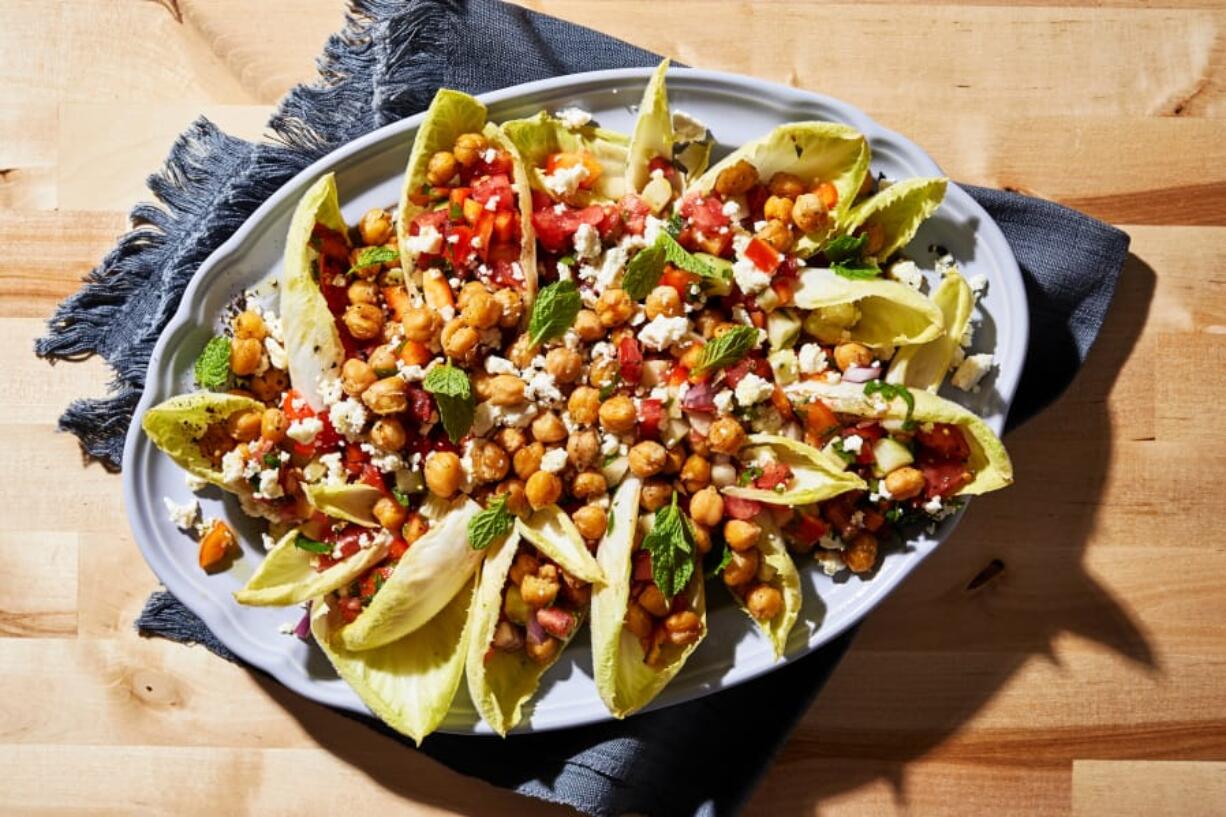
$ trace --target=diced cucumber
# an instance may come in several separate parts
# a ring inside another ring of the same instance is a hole
[[[796,382],[799,376],[799,363],[796,353],[790,349],[776,349],[768,354],[768,361],[773,371],[775,380],[779,385],[784,386]]]
[[[785,349],[794,345],[799,335],[801,327],[801,321],[793,309],[779,309],[770,313],[767,317],[767,335],[770,346],[774,349]]]
[[[902,444],[890,438],[886,437],[876,441],[873,447],[874,461],[874,471],[879,476],[883,476],[901,467],[911,464],[914,460],[910,451]]]
[[[695,258],[700,260],[718,273],[720,278],[701,277],[699,284],[705,294],[712,296],[725,296],[731,292],[731,283],[733,279],[732,262],[707,253],[698,252],[693,254]]]

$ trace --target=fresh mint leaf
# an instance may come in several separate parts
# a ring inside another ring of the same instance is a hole
[[[468,541],[473,549],[482,550],[508,534],[514,525],[515,517],[507,507],[507,496],[503,493],[493,498],[489,505],[470,520],[468,526]]]
[[[757,328],[750,326],[737,326],[707,343],[703,348],[698,365],[692,372],[696,375],[701,375],[713,369],[723,368],[735,364],[743,358],[757,345],[759,336]]]
[[[674,213],[668,220],[664,228],[669,235],[675,238],[681,233],[685,225],[685,219],[678,213]]]
[[[463,369],[447,364],[431,368],[423,381],[423,388],[434,396],[444,428],[452,442],[458,442],[470,429],[473,421],[475,406],[470,379]]]
[[[853,258],[858,258],[867,240],[867,236],[840,235],[830,241],[824,250],[824,254],[831,263],[841,262]]]
[[[572,326],[583,305],[575,283],[570,280],[562,280],[547,286],[538,293],[533,307],[529,325],[530,340],[535,345],[560,337]]]
[[[281,463],[278,455],[270,452],[263,455],[263,463],[269,468],[279,468]]]
[[[716,560],[717,553],[714,549],[709,553],[707,558],[704,562],[707,567],[705,574],[707,578],[713,578],[720,574],[728,565],[732,559],[732,551],[729,546],[725,543],[722,549],[718,554],[718,560]]]
[[[666,261],[683,270],[687,271],[704,278],[721,277],[717,271],[700,259],[686,250],[670,235],[663,231],[657,239],[656,244],[663,247]]]
[[[194,373],[197,384],[202,388],[212,391],[224,391],[230,383],[230,367],[231,341],[223,336],[217,336],[210,340],[195,362]]]
[[[906,405],[907,409],[903,425],[904,431],[914,428],[913,414],[915,406],[915,398],[906,387],[898,384],[893,384],[878,380],[868,382],[864,386],[864,394],[868,397],[878,393],[889,400],[897,398],[902,399]]]
[[[832,264],[830,268],[835,274],[850,280],[869,280],[877,278],[881,272],[880,268],[874,263],[858,261],[840,261]]]
[[[737,481],[739,486],[744,487],[749,485],[754,482],[764,474],[763,470],[756,466],[748,466],[740,475]]]
[[[633,301],[644,300],[658,283],[663,273],[664,253],[658,242],[636,254],[627,265],[623,277],[622,288]]]
[[[651,555],[652,576],[655,583],[666,599],[670,600],[685,589],[694,571],[694,556],[693,535],[688,522],[677,503],[677,495],[674,491],[671,505],[657,512],[652,530],[644,537],[643,546]]]
[[[363,247],[359,252],[353,266],[348,270],[348,274],[354,274],[360,269],[376,264],[380,264],[395,260],[399,257],[398,251],[390,247],[380,246]]]
[[[310,552],[320,554],[328,554],[332,552],[333,545],[313,539],[300,532],[294,540],[295,547]]]

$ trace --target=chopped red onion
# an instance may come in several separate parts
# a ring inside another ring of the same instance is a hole
[[[882,370],[880,365],[876,365],[869,367],[850,367],[843,373],[842,378],[844,381],[856,383],[865,383],[877,379],[880,375]]]
[[[301,640],[306,641],[311,633],[310,626],[310,622],[312,602],[308,601],[305,607],[305,611],[302,617],[293,630],[293,634]]]
[[[690,386],[682,401],[682,408],[687,411],[713,412],[717,409],[714,403],[715,390],[709,382],[701,382]]]

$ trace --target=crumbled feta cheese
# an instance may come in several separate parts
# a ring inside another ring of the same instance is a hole
[[[545,188],[557,196],[564,198],[574,195],[578,190],[582,182],[588,178],[589,174],[587,169],[581,162],[570,167],[558,168],[551,174],[544,176],[543,181]]]
[[[660,234],[667,227],[667,222],[649,214],[645,220],[644,227],[643,240],[646,245],[654,244]]]
[[[813,343],[809,343],[801,346],[798,352],[799,371],[804,374],[813,374],[823,372],[828,366],[827,355],[820,345]]]
[[[931,515],[935,515],[940,514],[944,507],[942,503],[941,498],[938,496],[932,498],[922,506],[925,512]]]
[[[258,489],[255,494],[256,498],[272,499],[276,499],[284,496],[284,491],[280,483],[280,471],[276,468],[263,470],[259,472]]]
[[[484,210],[491,212],[497,212],[501,197],[496,195],[490,197],[485,203]]]
[[[749,259],[741,257],[733,265],[733,276],[736,283],[743,293],[747,295],[755,295],[768,287],[771,280],[770,276],[761,270]]]
[[[545,371],[535,371],[527,382],[525,389],[525,396],[528,401],[541,401],[547,403],[555,403],[563,401],[563,396],[557,385],[553,376]]]
[[[745,375],[737,384],[735,390],[736,401],[743,406],[749,406],[769,398],[773,391],[773,384],[769,381],[752,372]]]
[[[723,204],[722,213],[732,221],[739,221],[745,217],[746,213],[742,201],[735,197],[729,199]]]
[[[397,370],[401,378],[407,382],[419,382],[425,379],[426,371],[418,364],[409,365],[398,359],[397,364]]]
[[[274,538],[267,533],[261,533],[261,541],[263,546],[266,551],[271,551],[276,546],[277,542]]]
[[[842,438],[842,447],[845,452],[858,454],[862,451],[863,443],[863,437],[854,434]]]
[[[970,391],[976,388],[984,376],[990,371],[994,364],[994,358],[992,354],[986,353],[981,353],[968,356],[958,367],[951,379],[952,385],[964,391]]]
[[[360,402],[348,398],[335,404],[332,408],[330,414],[331,423],[336,431],[347,439],[352,440],[361,434],[368,417],[366,407]]]
[[[592,119],[592,115],[588,112],[577,107],[568,107],[556,112],[555,117],[569,130],[576,130],[590,123]]]
[[[669,317],[662,314],[645,324],[638,334],[639,340],[649,349],[660,351],[665,350],[683,338],[689,331],[689,321],[683,316]]]
[[[283,334],[283,325],[281,320],[277,314],[271,310],[261,310],[261,315],[267,329],[268,335],[279,342],[283,343],[284,339]]]
[[[718,412],[722,414],[726,414],[731,413],[734,394],[731,390],[723,389],[714,396],[713,402]]]
[[[923,283],[923,275],[917,265],[911,260],[900,260],[891,265],[887,272],[889,277],[916,290],[920,290]]]
[[[518,406],[510,407],[493,405],[490,409],[490,414],[494,423],[505,427],[514,427],[521,428],[527,426],[537,415],[539,410],[533,403],[527,402]]]
[[[346,483],[346,474],[344,466],[342,462],[342,456],[340,452],[332,452],[319,457],[318,462],[327,469],[324,483],[330,485],[340,485]]]
[[[487,401],[475,405],[471,430],[475,436],[483,437],[494,427],[495,419],[493,412],[493,404]]]
[[[404,462],[400,455],[394,452],[386,452],[368,443],[361,443],[361,450],[367,453],[370,458],[370,463],[383,473],[392,473],[404,467]]]
[[[581,223],[574,234],[573,241],[577,257],[581,259],[597,257],[601,251],[601,243],[599,233],[596,228],[587,223]]]
[[[540,469],[546,472],[555,474],[560,472],[566,467],[568,460],[568,456],[565,448],[551,448],[544,453],[541,460]]]
[[[330,406],[342,400],[344,396],[342,385],[338,377],[321,377],[318,382],[318,390],[320,397],[324,404]]]
[[[815,552],[815,560],[820,563],[824,573],[829,576],[835,576],[846,566],[840,554],[834,551],[824,551],[820,550]]]
[[[842,550],[845,546],[842,540],[828,532],[820,537],[819,542],[820,547],[825,550]]]
[[[195,493],[203,490],[208,487],[210,483],[206,480],[190,472],[185,472],[185,483],[189,490]]]
[[[490,147],[483,153],[482,158],[486,164],[491,164],[496,160],[498,155],[496,149]]]
[[[692,115],[682,110],[673,110],[672,115],[672,125],[675,141],[680,142],[694,142],[703,140],[707,134],[707,126],[701,121]]]
[[[283,345],[271,336],[267,336],[264,341],[265,352],[269,363],[273,368],[284,370],[288,369],[288,362],[287,353]]]
[[[441,249],[443,237],[433,225],[426,225],[420,229],[418,234],[407,239],[407,247],[410,252],[422,254],[437,254]]]
[[[870,502],[887,501],[892,500],[893,496],[888,489],[885,480],[881,479],[876,482],[876,486],[870,493],[869,498]]]
[[[970,278],[967,283],[975,297],[981,297],[985,294],[988,287],[988,278],[981,273]]]
[[[231,485],[243,481],[247,476],[247,462],[239,449],[235,448],[225,454],[222,459],[221,470],[223,482]]]
[[[313,443],[316,437],[323,429],[323,422],[315,417],[307,417],[293,421],[286,431],[286,435],[297,442],[307,446]]]
[[[613,359],[617,357],[616,351],[612,344],[606,341],[598,341],[591,347],[591,354],[593,359],[600,358],[606,358]]]
[[[484,366],[487,373],[491,375],[506,374],[519,375],[519,370],[515,365],[505,358],[493,355],[486,358]]]
[[[166,496],[163,500],[171,521],[181,530],[192,530],[197,520],[199,513],[199,504],[197,500],[193,499],[186,503],[180,504],[173,501],[170,497]]]
[[[601,438],[601,453],[606,456],[614,455],[619,451],[620,442],[616,435],[604,431]]]
[[[975,332],[975,326],[973,322],[968,321],[961,334],[959,337],[959,346],[965,349],[972,346]]]

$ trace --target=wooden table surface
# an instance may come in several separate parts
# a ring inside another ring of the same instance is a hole
[[[749,814],[881,815],[1221,815],[1226,811],[1226,557],[1218,511],[1226,464],[1220,421],[1206,423],[1226,396],[1226,10],[1198,0],[908,4],[736,3],[695,0],[547,0],[532,7],[590,25],[696,66],[742,72],[840,96],[924,146],[955,180],[1023,190],[1078,207],[1129,231],[1133,250],[1101,338],[1076,383],[1054,407],[1009,437],[1018,485],[977,502],[952,539],[876,612],[752,799]],[[131,622],[156,582],[137,551],[121,509],[119,478],[83,461],[74,438],[55,432],[56,418],[73,397],[103,394],[109,374],[98,360],[49,367],[29,351],[48,314],[111,245],[176,133],[202,112],[235,134],[255,138],[275,101],[293,84],[313,77],[313,56],[342,19],[338,0],[0,0],[0,445],[5,474],[0,559],[0,813],[288,814],[345,812],[490,815],[564,812],[461,777],[203,650],[135,636]],[[993,561],[1001,568],[989,582],[968,586]]]

